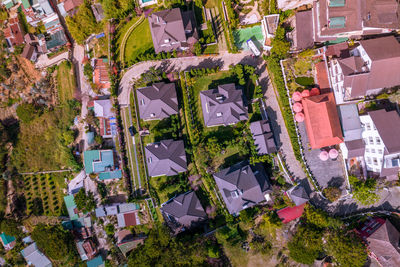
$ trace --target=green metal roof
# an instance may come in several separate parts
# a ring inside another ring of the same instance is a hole
[[[26,9],[30,7],[30,4],[28,0],[21,0],[23,7]]]
[[[64,202],[65,202],[68,213],[71,220],[75,220],[79,218],[78,214],[75,211],[76,207],[77,208],[76,204],[74,200],[74,196],[73,195],[69,195],[64,197]]]
[[[342,17],[331,17],[329,20],[329,28],[337,29],[342,28],[346,27],[345,26],[345,24],[346,20],[344,16]]]
[[[3,244],[6,245],[7,245],[11,243],[16,240],[16,238],[12,236],[6,235],[5,233],[1,233],[0,236],[1,239]]]
[[[122,178],[122,174],[121,170],[115,170],[117,171],[104,172],[99,174],[99,179],[102,180],[114,179],[118,179]]]
[[[329,7],[344,7],[345,5],[345,0],[330,0],[329,5]]]
[[[96,267],[105,266],[104,262],[101,256],[99,256],[89,261],[87,261],[87,267]]]

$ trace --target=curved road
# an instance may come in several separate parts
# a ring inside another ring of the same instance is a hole
[[[265,62],[260,58],[253,58],[250,52],[243,52],[239,54],[222,53],[214,57],[191,57],[153,61],[141,62],[130,67],[124,74],[121,80],[118,99],[121,106],[125,106],[129,105],[129,97],[132,86],[132,82],[151,67],[160,68],[164,71],[178,71],[189,70],[193,68],[209,68],[218,66],[223,70],[227,70],[231,64],[248,64],[257,67],[257,72],[260,78],[260,84],[265,92],[265,96],[266,110],[272,126],[277,143],[282,153],[290,174],[300,183],[305,186],[311,197],[310,202],[314,205],[325,210],[333,215],[346,216],[356,213],[371,211],[400,211],[400,187],[396,187],[388,189],[383,189],[378,192],[381,197],[379,202],[371,206],[362,206],[356,203],[351,197],[351,195],[334,203],[330,203],[313,192],[304,172],[294,155],[292,146],[277,99],[277,95],[270,82]]]

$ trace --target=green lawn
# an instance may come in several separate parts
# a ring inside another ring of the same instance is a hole
[[[127,23],[124,22],[126,21],[121,22],[117,29],[117,33],[115,38],[116,42],[115,44],[116,48],[116,52],[118,55],[118,59],[119,57],[120,51],[120,47],[123,39],[125,35],[131,26],[138,21],[140,17],[134,17],[132,20]]]
[[[76,89],[76,82],[72,64],[68,61],[63,61],[58,67],[57,73],[57,77],[58,93],[60,103],[65,103],[69,100],[74,98],[74,92]]]
[[[65,184],[64,179],[70,177],[70,173],[66,172],[66,173],[39,174],[37,175],[28,175],[24,176],[24,190],[25,196],[27,203],[27,210],[28,214],[41,215],[52,216],[56,216],[65,215],[66,211],[63,204],[63,189],[65,188]]]
[[[150,177],[149,180],[151,187],[155,190],[160,205],[176,195],[187,191],[188,189],[186,174],[182,172],[181,174],[173,176]]]
[[[213,44],[215,45],[210,45],[205,48],[203,53],[206,54],[217,54],[219,52],[218,45],[219,44]]]
[[[125,50],[125,63],[135,59],[139,55],[144,53],[147,51],[153,51],[153,44],[150,29],[149,23],[147,19],[145,19],[134,29],[128,38],[126,43]]]

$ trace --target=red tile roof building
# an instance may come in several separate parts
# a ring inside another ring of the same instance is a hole
[[[12,47],[16,45],[20,45],[24,43],[24,34],[22,29],[19,23],[19,19],[16,17],[17,18],[12,18],[8,20],[8,23],[7,28],[4,29],[3,32],[9,46]]]
[[[97,85],[99,89],[108,89],[110,88],[110,84],[108,68],[106,63],[105,61],[107,60],[100,59],[96,59],[94,60],[94,64],[93,83]]]
[[[339,144],[343,142],[343,137],[340,124],[334,96],[333,92],[325,94],[304,98],[302,101],[304,112],[306,129],[310,145],[312,149],[318,149]]]

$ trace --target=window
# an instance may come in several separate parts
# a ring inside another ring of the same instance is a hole
[[[370,151],[369,148],[366,148],[365,151],[367,153],[371,152]]]
[[[371,158],[370,157],[366,157],[367,163],[369,164],[373,163],[371,161]]]
[[[375,153],[375,149],[372,148],[371,151],[371,153]]]
[[[377,130],[374,124],[371,125],[373,125],[373,129],[376,130]]]
[[[234,198],[238,198],[239,195],[237,191],[235,190],[236,191],[231,191],[231,197]]]
[[[221,112],[217,112],[216,115],[217,117],[221,117],[222,115],[222,113]]]
[[[378,154],[382,154],[383,152],[383,150],[381,149],[376,150],[378,151]]]
[[[369,143],[373,145],[374,144],[373,137],[369,137]]]
[[[366,123],[366,130],[369,131],[371,130],[371,127],[370,123]]]
[[[143,106],[145,103],[144,99],[141,99],[140,104]]]
[[[148,163],[152,163],[152,158],[150,156],[148,159]]]
[[[377,145],[381,145],[381,141],[379,137],[376,137],[376,143]]]
[[[373,159],[374,166],[375,164],[377,167],[378,163],[377,159],[375,156]]]
[[[151,112],[150,117],[155,117],[155,113],[152,113]]]

